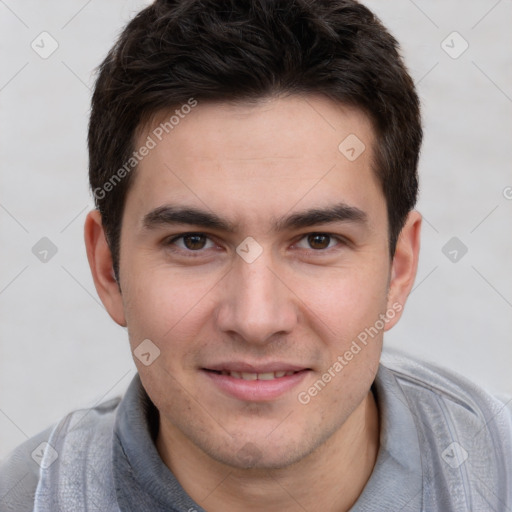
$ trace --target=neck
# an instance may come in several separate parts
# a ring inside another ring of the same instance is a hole
[[[315,510],[338,512],[348,511],[356,501],[371,475],[377,456],[379,445],[379,430],[378,411],[373,395],[370,391],[367,396],[340,428],[314,452],[292,466],[279,469],[262,469],[240,470],[215,461],[196,447],[185,437],[175,430],[165,431],[161,422],[157,443],[157,448],[164,462],[171,470],[190,497],[209,512],[262,511],[273,512]]]

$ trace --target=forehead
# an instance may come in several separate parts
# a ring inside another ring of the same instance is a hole
[[[140,143],[149,135],[158,143],[163,139],[170,141],[172,135],[176,145],[194,144],[194,151],[190,153],[196,158],[215,158],[229,138],[230,154],[222,157],[232,159],[238,157],[245,160],[284,156],[294,158],[313,157],[330,149],[338,150],[338,141],[350,134],[359,134],[368,148],[372,145],[374,136],[370,120],[360,109],[333,101],[321,95],[289,95],[283,96],[267,97],[252,101],[222,102],[200,101],[194,100],[196,107],[189,108],[190,101],[166,110],[156,112],[138,129],[138,139]],[[298,146],[299,141],[308,141],[308,146]]]
[[[141,147],[150,140],[152,148],[138,165],[126,202],[134,195],[141,210],[157,207],[170,202],[186,202],[218,211],[229,209],[233,212],[241,212],[251,206],[254,216],[262,215],[263,209],[270,215],[279,216],[284,208],[291,208],[300,201],[302,206],[321,206],[337,200],[362,208],[362,203],[377,199],[384,200],[372,169],[374,134],[370,120],[360,110],[339,104],[321,96],[293,96],[264,99],[255,103],[228,103],[198,102],[193,108],[179,109],[159,112],[139,131],[136,147]]]

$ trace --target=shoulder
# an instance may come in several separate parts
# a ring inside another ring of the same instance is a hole
[[[24,442],[12,451],[0,464],[0,509],[3,511],[29,512],[33,510],[34,497],[39,478],[39,472],[40,466],[38,462],[41,458],[45,445],[48,441],[54,427],[51,426]]]
[[[115,411],[121,399],[119,396],[89,409],[78,409],[68,414],[60,421],[27,440],[10,452],[6,458],[0,462],[0,510],[4,511],[29,512],[33,510],[35,493],[40,479],[41,470],[56,454],[54,445],[58,443],[57,439],[71,434],[81,436],[84,431],[99,432],[96,427],[101,423],[112,424]]]
[[[423,498],[426,510],[441,510],[438,504],[446,504],[442,510],[489,510],[489,505],[494,510],[503,510],[503,506],[512,506],[512,401],[498,399],[468,379],[436,365],[419,361],[398,352],[386,350],[383,354],[379,371],[381,389],[399,403],[402,411],[406,411],[414,425],[413,431],[417,439],[423,484]],[[411,447],[401,447],[408,453]]]
[[[494,417],[499,416],[498,426],[512,428],[512,397],[499,397],[494,396],[467,378],[455,372],[432,363],[427,363],[406,355],[398,351],[388,349],[383,354],[381,361],[382,366],[390,373],[406,397],[420,397],[433,399],[445,405],[452,411],[461,408],[476,419],[489,420],[489,414]]]
[[[415,423],[424,474],[430,481],[430,494],[440,500],[447,499],[450,494],[464,497],[471,496],[476,504],[483,494],[491,501],[497,497],[512,505],[512,412],[510,399],[499,399],[466,378],[433,364],[421,362],[397,352],[387,351],[381,359],[381,373],[384,384],[406,407]],[[445,490],[446,498],[441,496],[439,481],[445,482]]]

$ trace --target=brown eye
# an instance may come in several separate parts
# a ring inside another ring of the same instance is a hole
[[[314,234],[310,234],[307,238],[309,246],[313,249],[318,250],[324,249],[328,247],[332,238],[326,234],[316,233]]]
[[[187,249],[192,250],[198,250],[203,249],[206,243],[207,237],[201,234],[190,234],[182,236],[184,245]]]
[[[192,252],[200,252],[204,249],[205,250],[213,248],[215,245],[210,238],[206,235],[202,233],[185,233],[170,240],[166,243],[171,247],[176,247],[183,252],[184,251],[191,253]]]

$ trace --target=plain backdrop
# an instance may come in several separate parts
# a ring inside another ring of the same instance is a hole
[[[0,248],[0,456],[74,409],[92,406],[124,391],[135,372],[126,332],[110,319],[96,295],[86,258],[83,241],[83,221],[93,202],[87,186],[86,132],[94,70],[108,52],[120,30],[134,14],[148,3],[140,0],[44,0],[4,0],[0,2]],[[398,39],[422,100],[425,136],[420,165],[421,193],[418,209],[424,216],[421,258],[416,283],[400,323],[385,336],[385,344],[460,372],[495,393],[512,394],[512,172],[512,63],[511,40],[512,4],[509,0],[375,1],[366,2]],[[47,262],[41,262],[32,248],[46,236],[52,243]],[[52,49],[52,44],[58,48],[45,59],[39,53]]]

